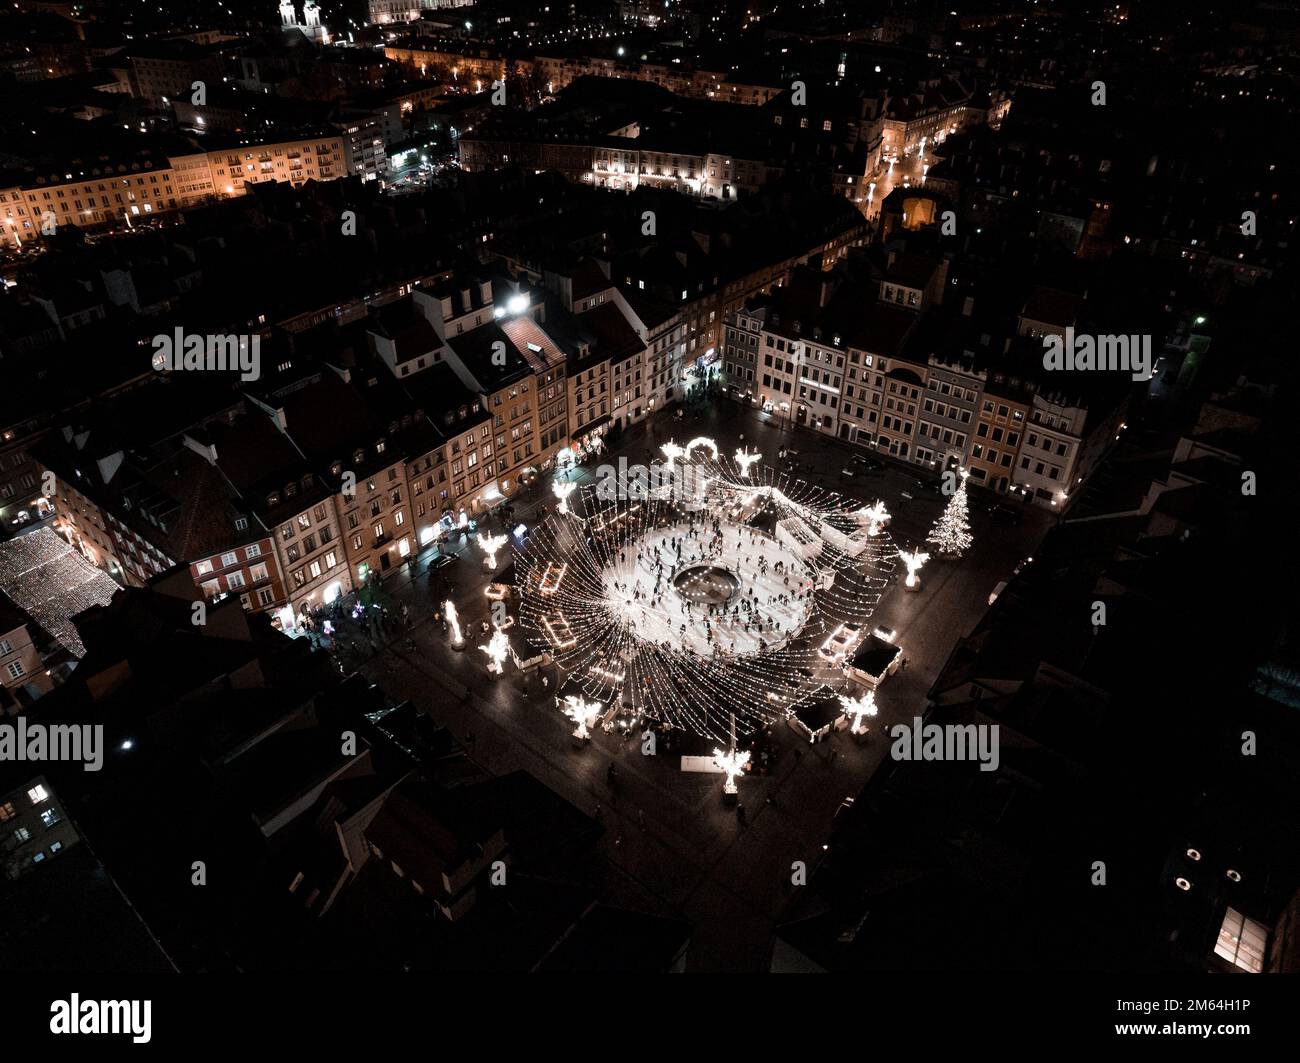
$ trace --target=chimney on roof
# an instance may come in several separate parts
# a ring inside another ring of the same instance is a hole
[[[210,442],[204,443],[187,434],[183,436],[183,445],[201,456],[211,464],[215,465],[217,461],[217,452],[215,444]]]
[[[103,483],[108,484],[121,466],[124,456],[123,451],[119,450],[98,459],[96,463]]]
[[[894,266],[897,256],[897,251],[892,249],[888,251],[887,258],[887,264],[886,266],[887,270],[892,270]]]
[[[962,316],[969,317],[972,315],[973,309],[975,304],[975,300],[973,296],[966,296],[963,302],[962,311]]]

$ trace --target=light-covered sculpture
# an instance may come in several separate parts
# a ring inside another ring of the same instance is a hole
[[[594,724],[599,715],[602,705],[598,702],[589,702],[576,695],[567,695],[563,700],[563,712],[577,725],[572,737],[577,739],[584,740],[590,737],[590,729]]]
[[[740,476],[748,480],[751,466],[761,458],[761,454],[757,452],[748,452],[742,447],[735,452],[734,458],[740,468]]]
[[[457,609],[453,601],[447,599],[444,603],[444,612],[448,625],[450,644],[454,649],[463,649],[465,644],[459,621]]]
[[[576,490],[577,484],[571,482],[567,483],[557,481],[552,483],[552,491],[558,502],[557,511],[562,514],[569,514],[568,501],[569,496]]]
[[[844,714],[852,719],[850,731],[856,735],[865,734],[868,730],[865,720],[878,714],[878,708],[875,702],[875,690],[870,690],[863,696],[856,698],[850,698],[840,694],[840,701],[844,709]]]
[[[497,552],[509,541],[507,535],[480,535],[478,542],[480,547],[485,553],[485,568],[491,570],[495,569],[497,564]]]
[[[898,556],[907,569],[907,575],[904,586],[909,589],[916,589],[920,586],[917,574],[921,568],[930,558],[930,554],[920,551],[899,551]]]
[[[487,644],[479,647],[489,658],[488,671],[493,674],[499,675],[503,674],[503,663],[509,652],[509,644],[507,636],[501,631],[497,629]]]
[[[868,520],[868,534],[873,537],[878,536],[881,532],[885,523],[890,520],[890,515],[883,501],[877,500],[873,505],[862,510],[862,515]]]
[[[733,751],[725,753],[716,747],[713,752],[714,764],[726,777],[724,784],[724,794],[733,795],[738,794],[738,788],[735,780],[749,762],[751,754],[747,751],[741,752]]]

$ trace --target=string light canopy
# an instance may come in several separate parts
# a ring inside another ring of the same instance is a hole
[[[109,604],[119,585],[48,526],[0,544],[0,589],[75,657],[84,657],[85,649],[72,618],[92,606]]]
[[[858,502],[766,466],[721,455],[711,440],[693,440],[685,447],[670,443],[661,448],[675,469],[658,469],[663,487],[649,491],[628,473],[612,484],[584,485],[568,499],[571,517],[548,516],[516,550],[515,572],[520,594],[519,631],[554,661],[586,695],[715,740],[728,737],[733,714],[738,732],[747,734],[779,717],[825,662],[816,649],[840,626],[864,630],[897,563],[897,548]]]

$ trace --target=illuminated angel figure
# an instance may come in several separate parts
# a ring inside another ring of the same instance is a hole
[[[740,473],[742,478],[748,479],[750,471],[750,467],[761,458],[761,454],[757,452],[748,452],[742,447],[735,452],[734,459],[740,467]]]
[[[869,690],[864,696],[857,698],[851,698],[841,695],[839,699],[844,709],[844,713],[852,718],[851,733],[856,734],[864,734],[868,730],[864,720],[868,717],[875,717],[878,713],[878,708],[875,702],[875,690]]]
[[[499,675],[503,674],[503,663],[509,651],[509,645],[507,637],[502,631],[497,630],[487,644],[479,647],[489,658],[488,671],[493,674]]]
[[[750,753],[733,751],[729,753],[724,753],[716,747],[713,752],[714,764],[726,777],[724,784],[724,794],[737,794],[736,778],[744,769],[750,758]]]
[[[576,483],[569,483],[553,482],[552,487],[552,492],[558,500],[557,511],[562,514],[568,514],[570,511],[568,507],[568,498],[576,489]]]
[[[448,626],[452,647],[459,647],[464,645],[464,641],[455,604],[452,600],[446,600],[444,604],[444,612]]]
[[[593,726],[600,713],[601,706],[599,702],[587,702],[582,697],[575,695],[567,695],[563,700],[563,712],[577,725],[573,734],[574,738],[585,739],[590,736],[589,727]]]
[[[883,526],[891,517],[882,500],[877,500],[873,505],[861,511],[863,516],[869,521],[868,532],[870,536],[877,536],[881,533]]]
[[[914,589],[919,585],[917,574],[921,568],[930,558],[930,554],[920,551],[899,551],[898,556],[907,569],[907,577],[905,581],[905,587]]]
[[[497,564],[497,552],[509,541],[507,535],[480,535],[478,542],[480,547],[485,552],[485,567],[489,569],[495,569]]]
[[[671,440],[669,442],[661,445],[660,449],[667,459],[667,463],[666,468],[670,473],[673,469],[676,459],[686,453],[686,449]]]

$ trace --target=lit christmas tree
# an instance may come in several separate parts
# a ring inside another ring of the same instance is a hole
[[[966,481],[969,473],[962,468],[959,485],[925,541],[935,545],[942,556],[959,557],[973,544],[969,521]]]

